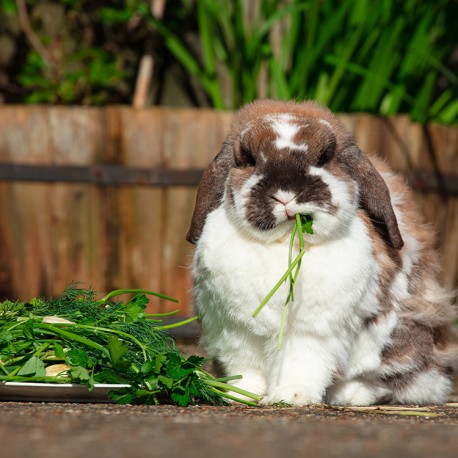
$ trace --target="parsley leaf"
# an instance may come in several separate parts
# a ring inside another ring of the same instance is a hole
[[[313,219],[312,216],[307,214],[303,215],[301,213],[300,217],[301,225],[302,232],[304,232],[308,234],[313,234],[314,232],[312,227],[313,223]]]

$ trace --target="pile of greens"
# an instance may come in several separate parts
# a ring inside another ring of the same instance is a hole
[[[305,248],[303,236],[304,233],[313,234],[313,219],[311,215],[305,214],[296,214],[296,221],[291,234],[289,247],[288,266],[287,270],[272,289],[261,302],[251,316],[256,317],[284,282],[289,280],[289,291],[284,306],[277,342],[277,349],[281,349],[286,320],[290,303],[294,301],[294,286],[297,280],[300,269],[302,256],[305,254]],[[293,255],[295,243],[296,235],[298,236],[299,246],[299,252],[293,261]]]
[[[25,302],[7,300],[0,303],[0,382],[41,382],[86,384],[89,390],[96,384],[125,384],[129,387],[112,390],[109,394],[114,401],[123,404],[157,404],[163,401],[185,406],[199,402],[220,405],[226,404],[230,399],[254,406],[259,397],[226,383],[241,376],[218,379],[203,370],[204,358],[197,356],[185,357],[177,348],[173,339],[167,332],[168,328],[186,324],[197,317],[171,325],[164,325],[162,318],[177,312],[166,314],[146,314],[147,294],[178,302],[170,297],[144,290],[115,290],[98,301],[93,289],[84,289],[78,282],[68,286],[59,297],[49,299],[35,298]],[[131,299],[124,303],[114,298],[125,293],[133,294]]]

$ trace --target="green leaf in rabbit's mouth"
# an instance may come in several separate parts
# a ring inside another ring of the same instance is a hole
[[[303,233],[312,234],[314,233],[312,226],[313,224],[313,218],[311,215],[307,214],[302,214],[300,215],[299,215],[301,227]]]

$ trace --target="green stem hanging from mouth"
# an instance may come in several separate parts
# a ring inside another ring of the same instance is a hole
[[[303,236],[304,232],[308,234],[313,234],[313,219],[311,215],[307,215],[296,214],[296,222],[293,228],[290,239],[288,261],[288,268],[283,275],[272,289],[261,302],[251,316],[256,317],[262,309],[277,291],[283,283],[289,278],[289,292],[285,302],[284,309],[282,315],[277,343],[277,348],[281,349],[288,311],[290,302],[294,302],[294,286],[297,280],[299,274],[302,258],[305,253],[305,248]],[[293,260],[293,253],[296,235],[298,236],[299,244],[299,252]]]

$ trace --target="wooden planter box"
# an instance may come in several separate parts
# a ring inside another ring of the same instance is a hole
[[[195,201],[196,186],[202,170],[219,150],[231,120],[231,113],[200,109],[179,109],[157,108],[137,110],[127,107],[84,108],[80,107],[4,106],[0,109],[0,296],[25,300],[38,295],[58,295],[68,282],[80,281],[100,292],[121,288],[146,288],[179,297],[181,314],[190,314],[190,289],[189,266],[193,247],[184,240]],[[376,152],[398,170],[404,172],[415,190],[427,220],[434,225],[443,259],[443,280],[449,287],[456,287],[458,266],[458,191],[456,172],[458,168],[458,128],[433,125],[424,127],[412,123],[404,116],[387,119],[364,115],[340,115],[342,122],[354,133],[361,148],[367,152]],[[153,300],[150,309],[164,311],[176,308],[174,304]]]

